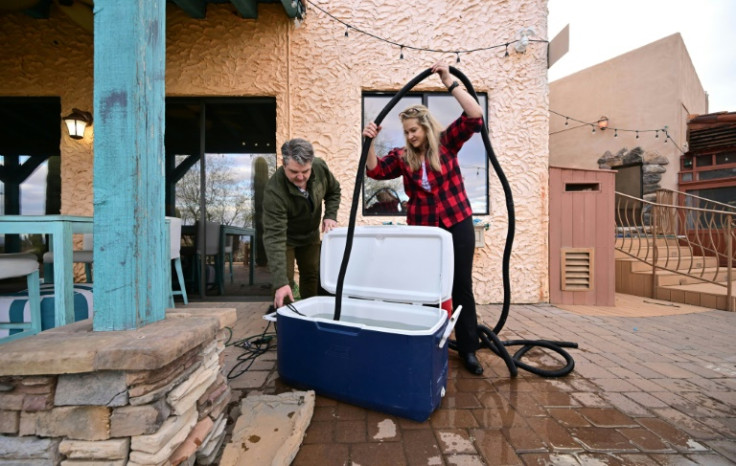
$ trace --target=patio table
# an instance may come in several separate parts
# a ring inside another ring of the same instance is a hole
[[[84,233],[93,233],[93,217],[64,215],[0,215],[0,234],[51,234],[51,249],[55,252],[56,259],[53,266],[55,279],[54,284],[55,328],[74,322],[73,288],[74,284],[72,259],[73,255],[73,234]]]

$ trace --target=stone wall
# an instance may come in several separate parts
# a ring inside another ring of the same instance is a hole
[[[642,164],[642,187],[643,199],[656,203],[656,191],[662,188],[662,180],[663,174],[667,172],[667,167],[669,160],[665,157],[655,152],[644,152],[641,147],[636,147],[630,151],[624,147],[615,155],[607,151],[598,161],[599,168],[604,169],[610,168],[614,169],[632,165]]]
[[[226,409],[231,399],[231,391],[222,373],[223,353],[229,333],[221,328],[162,366],[151,362],[161,360],[150,340],[152,334],[163,340],[163,334],[172,333],[164,321],[157,332],[141,337],[139,331],[130,332],[125,344],[140,347],[140,353],[149,358],[147,369],[104,370],[67,373],[60,367],[59,374],[37,374],[29,367],[30,374],[0,375],[0,464],[57,465],[73,466],[82,464],[115,465],[214,464],[226,434],[227,413]],[[41,347],[53,340],[53,330],[17,342],[28,342],[41,336]],[[87,335],[93,348],[95,339],[103,332],[94,332]],[[179,329],[184,324],[183,319],[172,319]],[[67,370],[73,370],[78,365],[73,362],[67,365]],[[13,353],[12,343],[5,346]],[[120,335],[126,332],[106,332]]]

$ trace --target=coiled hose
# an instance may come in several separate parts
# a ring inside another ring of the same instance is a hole
[[[501,341],[497,336],[505,325],[509,312],[511,291],[510,287],[509,264],[515,231],[515,212],[512,193],[507,179],[494,153],[488,133],[486,122],[484,120],[481,128],[482,139],[489,159],[502,186],[505,197],[508,221],[508,226],[502,262],[503,296],[502,312],[493,330],[483,325],[478,325],[479,337],[481,341],[481,346],[489,349],[504,360],[513,378],[517,375],[520,368],[544,377],[558,377],[566,375],[574,369],[574,360],[564,348],[577,348],[577,344],[573,342],[542,340],[519,340]],[[365,138],[360,159],[358,165],[344,253],[339,272],[336,290],[334,320],[340,320],[344,280],[352,247],[358,204],[362,187],[367,157],[373,138]],[[535,346],[544,347],[562,356],[566,363],[564,367],[552,370],[535,367],[521,361],[522,357]],[[374,120],[377,127],[401,98],[419,83],[432,74],[432,69],[428,68],[409,81],[386,105]],[[467,77],[454,67],[449,67],[450,73],[459,79],[474,99],[478,101],[477,95]],[[505,348],[509,346],[522,346],[512,357]],[[448,347],[457,350],[456,343],[451,340]]]

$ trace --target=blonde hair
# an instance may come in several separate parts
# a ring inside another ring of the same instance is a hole
[[[399,117],[402,123],[407,120],[412,119],[416,119],[418,123],[425,131],[427,142],[425,157],[430,167],[437,172],[441,171],[439,156],[439,142],[440,134],[443,130],[441,124],[435,119],[426,106],[418,104],[409,107],[400,113]],[[417,170],[421,168],[421,163],[420,156],[412,145],[407,140],[406,143],[405,153],[406,161],[411,171]]]

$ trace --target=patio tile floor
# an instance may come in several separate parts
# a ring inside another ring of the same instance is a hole
[[[546,304],[512,306],[500,340],[543,339],[578,342],[580,348],[568,350],[576,361],[575,371],[563,378],[545,378],[520,370],[518,377],[512,378],[502,360],[486,349],[478,353],[486,373],[480,377],[468,374],[461,366],[456,354],[450,350],[447,395],[428,421],[419,423],[318,396],[312,420],[293,465],[299,466],[350,465],[681,465],[715,465],[736,464],[736,313],[712,310],[674,315],[647,316],[583,315]],[[248,370],[230,380],[235,402],[251,393],[279,393],[293,389],[278,379],[275,350],[260,356]],[[233,340],[259,334],[267,327],[261,317],[269,305],[265,302],[190,303],[202,307],[236,307],[240,319],[233,331]],[[478,307],[479,320],[492,328],[498,317],[501,306],[487,305]],[[231,345],[225,350],[226,372],[237,365],[243,350]],[[525,359],[537,365],[554,362],[550,355],[533,349]]]

